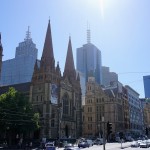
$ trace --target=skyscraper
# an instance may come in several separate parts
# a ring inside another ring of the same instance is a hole
[[[88,81],[88,75],[91,71],[92,72],[94,76],[96,81],[98,84],[102,84],[102,73],[101,68],[102,64],[101,55],[101,51],[94,45],[90,42],[90,30],[87,30],[87,44],[84,44],[83,47],[77,48],[76,58],[77,66],[77,70],[83,73],[85,77],[86,81]]]
[[[16,49],[16,51],[15,58],[7,60],[2,62],[2,66],[1,79],[0,81],[1,85],[9,85],[22,83],[26,82],[30,82],[31,80],[34,68],[34,65],[37,58],[37,55],[38,51],[35,44],[33,42],[30,35],[29,27],[28,26],[28,30],[26,33],[26,37],[23,42],[19,43],[19,45]]]
[[[143,76],[143,78],[144,86],[145,98],[150,98],[150,75],[146,76]]]

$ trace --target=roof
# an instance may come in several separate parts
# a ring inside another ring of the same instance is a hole
[[[30,88],[31,82],[27,82],[25,83],[17,84],[5,86],[0,87],[0,95],[5,93],[10,89],[8,88],[13,87],[19,92],[20,92],[24,93],[29,92]]]

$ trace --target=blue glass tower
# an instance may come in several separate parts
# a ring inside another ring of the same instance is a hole
[[[143,76],[143,78],[144,86],[145,98],[150,98],[150,75],[146,76]]]
[[[2,66],[1,77],[0,84],[3,85],[9,85],[23,83],[32,81],[31,80],[34,68],[34,65],[37,58],[37,55],[38,51],[35,44],[33,42],[30,36],[29,27],[28,30],[26,33],[26,37],[23,42],[19,43],[19,45],[16,49],[16,51],[15,58],[7,60],[2,62]]]
[[[94,45],[90,43],[86,43],[88,44],[83,45],[83,47],[79,48],[77,48],[77,70],[83,73],[86,79],[86,82],[88,78],[88,74],[91,72],[93,73],[93,77],[94,76],[97,83],[102,84],[102,72],[101,65],[102,67],[101,62],[101,51]]]

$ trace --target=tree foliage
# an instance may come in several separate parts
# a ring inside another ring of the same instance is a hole
[[[5,94],[0,95],[0,132],[3,133],[7,131],[11,132],[20,133],[27,133],[36,130],[38,127],[39,129],[39,115],[38,113],[34,113],[32,106],[29,102],[27,97],[21,93],[20,93],[13,88],[11,87],[8,92],[4,93]]]

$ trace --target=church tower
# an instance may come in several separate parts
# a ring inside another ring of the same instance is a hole
[[[81,118],[82,120],[81,109],[81,96],[80,79],[79,75],[76,75],[76,71],[74,65],[73,55],[72,50],[71,38],[69,38],[68,48],[67,53],[65,67],[64,72],[62,77],[60,69],[58,62],[55,68],[55,62],[53,50],[50,22],[49,20],[48,24],[45,41],[42,55],[41,60],[37,60],[34,67],[34,71],[31,84],[30,91],[30,100],[33,105],[36,112],[39,112],[41,120],[41,126],[40,130],[36,134],[38,139],[43,137],[48,138],[69,138],[69,137],[73,138],[77,138],[81,137],[81,129],[82,125]]]
[[[64,71],[62,79],[60,85],[61,92],[60,94],[60,98],[63,108],[62,112],[61,129],[61,137],[72,137],[77,138],[81,137],[82,122],[81,121],[82,116],[81,105],[82,105],[81,100],[81,94],[80,79],[79,75],[76,74],[76,71],[74,66],[74,62],[72,48],[71,39],[69,36],[69,40],[67,53]]]
[[[2,44],[1,41],[1,32],[0,35],[0,78],[1,76],[1,72],[2,62],[3,50]]]
[[[41,127],[39,131],[37,131],[35,139],[36,138],[43,138],[41,137],[50,138],[57,138],[58,136],[58,113],[59,93],[59,85],[61,77],[61,71],[60,73],[59,62],[55,68],[55,61],[53,51],[52,39],[50,21],[49,19],[43,50],[42,56],[40,62],[38,59],[36,62],[34,67],[34,71],[32,79],[32,84],[30,88],[30,100],[33,105],[35,110],[40,113],[41,123]]]

